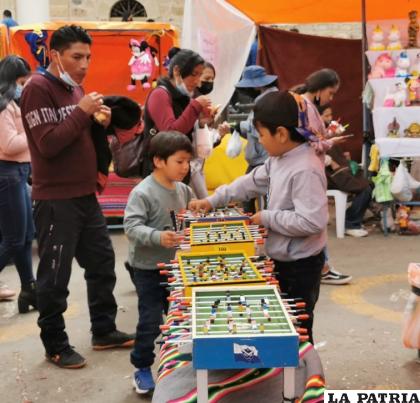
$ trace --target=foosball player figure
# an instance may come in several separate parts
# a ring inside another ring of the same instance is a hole
[[[230,291],[226,291],[226,302],[229,303],[231,302],[231,296]]]
[[[245,306],[240,302],[239,301],[238,309],[240,317],[244,316],[243,315],[244,310],[245,312]]]
[[[230,303],[228,303],[227,306],[227,320],[228,322],[232,321],[233,317],[233,311]]]
[[[251,322],[251,329],[253,330],[257,330],[257,323],[255,319],[252,319]]]
[[[249,304],[247,304],[246,307],[246,314],[248,318],[248,323],[251,323],[252,318],[251,315],[252,317],[252,312]]]
[[[262,333],[264,333],[265,329],[264,323],[260,323],[259,327],[259,331]]]
[[[216,315],[216,309],[212,307],[211,313],[210,316],[210,323],[213,324],[215,323]]]

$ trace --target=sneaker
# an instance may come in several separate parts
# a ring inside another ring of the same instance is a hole
[[[326,273],[322,273],[321,276],[321,283],[323,284],[338,285],[342,285],[347,284],[352,280],[352,276],[348,275],[345,275],[337,271],[330,267],[328,271]]]
[[[11,290],[7,285],[1,282],[0,283],[0,301],[3,300],[8,300],[16,295],[15,291]]]
[[[368,231],[362,228],[358,229],[347,229],[345,230],[345,234],[350,236],[359,238],[368,236]]]
[[[46,359],[61,368],[72,369],[78,369],[83,367],[87,364],[85,358],[78,353],[70,346],[68,346],[62,351],[58,354],[52,355],[46,355]]]
[[[145,394],[151,391],[155,388],[155,384],[150,367],[142,368],[136,370],[133,377],[133,386],[138,394]]]
[[[135,334],[129,334],[122,332],[118,330],[115,330],[105,335],[98,336],[92,335],[92,345],[94,350],[102,350],[114,348],[128,348],[134,345]]]

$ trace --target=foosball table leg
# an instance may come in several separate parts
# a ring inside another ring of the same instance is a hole
[[[197,403],[208,403],[208,371],[205,369],[199,369],[196,371],[197,387]]]
[[[293,367],[285,367],[284,370],[284,401],[287,402],[293,402],[295,398],[295,368]]]

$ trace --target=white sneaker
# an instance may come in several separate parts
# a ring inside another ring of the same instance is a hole
[[[362,228],[358,229],[347,229],[345,230],[345,234],[350,236],[359,238],[360,237],[364,237],[368,236],[368,231]]]
[[[7,300],[15,296],[16,295],[15,291],[12,290],[8,288],[8,286],[1,282],[0,283],[0,300]]]

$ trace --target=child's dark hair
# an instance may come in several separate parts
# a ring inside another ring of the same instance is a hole
[[[332,107],[330,103],[323,105],[316,105],[316,107],[320,115],[321,115],[328,109],[332,109]]]
[[[10,10],[6,9],[3,12],[3,16],[7,18],[12,18],[12,14]]]
[[[22,77],[24,77],[30,74],[31,70],[30,66],[26,60],[21,57],[14,55],[9,55],[0,61],[0,112],[5,109],[12,99],[14,99],[16,87],[16,80]]]
[[[258,125],[264,127],[269,130],[273,136],[276,132],[278,127],[283,127],[288,130],[291,142],[303,143],[307,140],[296,131],[299,124],[299,109],[297,104],[293,95],[286,91],[280,92],[276,91],[267,94],[257,102],[254,108],[254,115],[253,122],[254,126]]]
[[[61,52],[71,47],[72,44],[79,42],[90,45],[92,44],[92,40],[90,36],[86,30],[80,26],[72,25],[67,25],[61,27],[54,31],[51,37],[50,46],[50,50],[54,49]]]
[[[336,71],[328,68],[326,68],[316,71],[311,74],[305,79],[305,83],[297,86],[291,90],[299,94],[303,94],[307,92],[312,93],[322,90],[326,88],[333,87],[340,84],[340,79]]]
[[[192,143],[186,135],[176,131],[164,131],[159,133],[153,137],[150,144],[149,155],[152,160],[155,156],[156,157],[165,161],[172,155],[179,151],[185,151],[192,155],[193,151]]]
[[[182,79],[192,74],[195,68],[199,65],[204,65],[205,61],[199,54],[191,50],[187,49],[181,49],[171,58],[169,68],[169,77],[172,78],[174,77],[174,67],[178,66]]]

